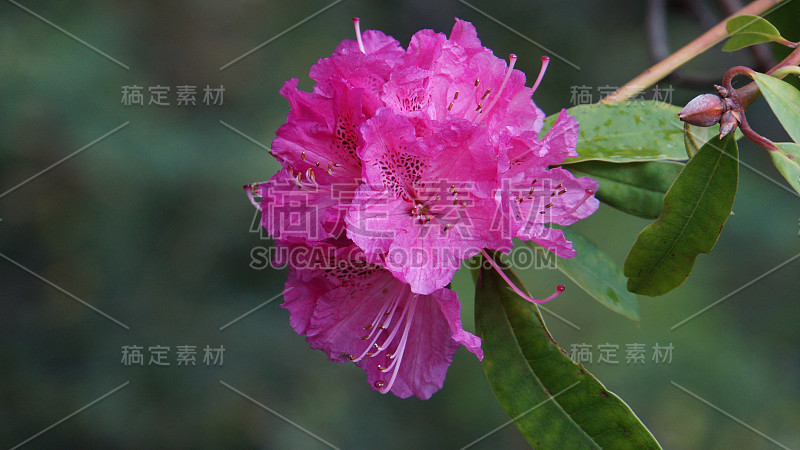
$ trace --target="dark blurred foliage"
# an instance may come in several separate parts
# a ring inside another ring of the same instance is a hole
[[[123,124],[128,125],[0,199],[0,368],[0,444],[10,448],[126,382],[125,387],[29,442],[31,448],[77,447],[130,448],[161,447],[312,448],[324,445],[285,420],[231,391],[221,381],[341,448],[458,448],[509,420],[493,396],[478,361],[463,349],[457,354],[443,390],[426,403],[372,393],[358,368],[330,363],[292,331],[279,298],[220,332],[221,327],[281,292],[285,271],[250,269],[251,249],[270,244],[250,228],[254,213],[240,186],[269,178],[278,168],[265,150],[222,125],[221,120],[267,146],[289,108],[277,92],[285,80],[296,76],[310,90],[307,68],[353,34],[350,17],[361,16],[363,27],[380,29],[406,44],[414,32],[425,27],[449,33],[455,16],[474,22],[484,43],[498,55],[519,54],[518,67],[534,78],[544,51],[460,2],[347,0],[338,4],[220,72],[220,67],[326,6],[322,1],[206,2],[24,2],[24,6],[130,67],[126,70],[9,2],[0,3],[0,189],[2,193]],[[555,271],[529,271],[522,275],[536,295],[565,280],[569,291],[547,307],[580,327],[579,332],[546,314],[551,330],[564,348],[581,343],[596,345],[618,344],[617,365],[596,362],[586,366],[627,402],[667,448],[768,448],[773,444],[670,384],[676,382],[784,445],[800,447],[800,329],[797,325],[800,260],[796,260],[750,285],[746,284],[800,252],[800,206],[762,150],[743,141],[740,185],[734,211],[713,254],[700,256],[689,282],[663,298],[642,298],[639,324],[604,309]],[[579,72],[555,57],[535,100],[548,114],[569,106],[572,86],[619,86],[649,66],[644,23],[646,2],[494,2],[474,0],[474,5],[581,68]],[[605,208],[577,226],[621,262],[645,221]],[[705,30],[680,2],[672,2],[667,19],[669,46],[673,51]],[[170,345],[170,367],[127,367],[120,362],[124,345]],[[749,64],[747,51],[724,55],[717,48],[688,65],[685,72],[713,79],[735,64]],[[122,105],[122,86],[170,86],[171,107]],[[799,40],[800,2],[792,2],[770,16],[789,39]],[[779,140],[784,136],[762,101],[747,114],[755,129]],[[527,445],[511,424],[477,444],[483,448],[513,448]],[[127,325],[127,330],[16,266],[12,260]],[[636,367],[625,363],[625,346],[632,343],[647,344],[647,363]],[[472,327],[469,276],[460,272],[455,283],[464,301],[465,325]],[[175,106],[177,85],[198,85],[198,106]],[[197,366],[176,366],[176,345],[197,345]],[[200,102],[204,85],[224,86],[224,105],[206,106]],[[205,345],[226,347],[222,366],[203,365],[201,351]],[[655,364],[650,358],[654,344],[674,344],[672,364]],[[682,104],[701,92],[675,86],[672,103]],[[721,304],[672,331],[670,327],[722,298]]]

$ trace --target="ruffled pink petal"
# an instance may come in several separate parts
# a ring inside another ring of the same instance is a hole
[[[475,255],[479,252],[480,247],[465,248],[460,246],[455,246],[450,236],[456,233],[452,230],[445,233],[434,227],[423,227],[413,226],[399,231],[384,259],[383,265],[399,279],[409,284],[413,292],[423,294],[429,294],[448,285],[461,265],[461,261]]]
[[[505,176],[513,177],[521,173],[532,176],[543,168],[563,163],[567,157],[579,156],[575,150],[578,137],[578,124],[575,118],[567,114],[566,110],[562,110],[553,126],[542,140],[538,139],[537,133],[531,132],[525,132],[507,139],[507,153],[510,163],[510,167]]]
[[[359,154],[362,160],[364,183],[377,190],[388,190],[397,198],[404,198],[410,201],[414,191],[421,188],[422,174],[433,161],[433,154],[424,144],[422,140],[417,139],[415,125],[407,118],[395,113],[388,108],[382,108],[376,115],[364,123],[361,130],[365,144]]]
[[[343,82],[353,89],[359,89],[363,91],[362,101],[364,112],[367,116],[371,116],[382,105],[381,98],[382,87],[390,77],[391,69],[389,63],[375,56],[363,54],[359,51],[336,55],[319,60],[311,69],[310,77],[318,82],[315,91],[328,96],[334,95],[332,85],[338,82]]]
[[[483,47],[477,35],[477,32],[475,28],[470,22],[461,20],[457,18],[449,36],[448,43],[458,46],[473,54],[482,51],[488,50],[484,47]]]
[[[484,355],[481,346],[481,339],[478,337],[464,330],[462,325],[460,316],[461,304],[456,293],[449,289],[443,289],[434,294],[438,301],[442,312],[452,334],[452,339],[465,347],[471,352],[477,356],[479,360],[482,360]]]
[[[369,254],[383,254],[389,251],[399,228],[396,224],[404,222],[411,222],[409,215],[403,212],[406,204],[404,200],[389,196],[384,190],[371,189],[367,184],[363,184],[357,190],[345,218],[347,237]],[[411,223],[402,228],[410,227]]]
[[[557,256],[566,259],[576,256],[576,253],[572,246],[572,243],[565,238],[562,230],[555,228],[551,228],[540,224],[535,226],[535,232],[530,233],[530,237],[524,237],[521,239],[532,240]]]
[[[404,50],[398,41],[392,37],[386,35],[382,32],[377,30],[367,30],[362,33],[362,40],[366,54],[376,57],[388,63],[393,63],[404,54]],[[343,40],[334,51],[334,55],[353,53],[362,53],[356,40]]]
[[[415,66],[411,66],[403,69],[394,71],[390,79],[383,87],[383,93],[381,97],[383,103],[397,113],[416,114],[424,114],[427,116],[430,97],[428,90],[428,80],[430,76],[430,71]]]
[[[544,139],[545,143],[548,148],[548,157],[553,158],[547,160],[547,165],[554,165],[562,163],[568,157],[575,157],[579,156],[575,149],[577,144],[578,138],[579,125],[576,119],[568,114],[566,110],[562,109],[553,127],[549,130]]]
[[[442,48],[447,39],[443,33],[437,33],[429,29],[419,31],[412,36],[407,51],[397,62],[395,69],[399,68],[414,66],[427,70],[431,70],[441,55]]]
[[[335,270],[337,257],[343,249],[336,246],[327,241],[312,242],[300,240],[277,240],[275,247],[275,256],[272,263],[276,267],[288,265],[290,270],[283,292],[284,302],[281,306],[290,311],[290,323],[293,329],[300,335],[306,334],[315,308],[317,299],[331,290],[342,285],[342,277],[338,277]]]
[[[331,98],[314,93],[306,93],[296,89],[297,80],[289,80],[281,91],[290,103],[291,109],[286,123],[279,128],[271,149],[273,155],[287,168],[306,174],[309,170],[313,171],[317,182],[325,184],[360,178],[361,163],[357,155],[357,150],[361,143],[359,128],[365,118],[361,108],[362,91],[350,88],[341,81],[330,84],[333,90]]]
[[[290,325],[298,334],[303,335],[307,332],[316,304],[315,300],[326,293],[323,285],[305,282],[295,277],[290,276],[286,281],[283,293],[284,301],[281,306],[290,312]]]

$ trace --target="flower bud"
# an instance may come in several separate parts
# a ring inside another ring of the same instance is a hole
[[[710,94],[703,94],[696,97],[687,104],[678,114],[680,120],[693,125],[707,127],[711,126],[719,122],[725,109],[722,99],[716,95]]]

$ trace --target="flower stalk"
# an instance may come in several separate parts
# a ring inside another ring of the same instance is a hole
[[[600,103],[617,103],[627,100],[639,92],[650,87],[683,65],[709,49],[727,37],[726,23],[731,18],[741,15],[759,15],[786,0],[756,0],[732,15],[728,17],[688,44],[668,57],[649,68],[616,91],[603,99]]]

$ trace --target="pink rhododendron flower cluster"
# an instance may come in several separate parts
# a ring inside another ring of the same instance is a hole
[[[576,255],[561,231],[546,224],[568,225],[591,214],[599,205],[593,194],[598,184],[590,178],[576,178],[557,165],[575,154],[578,123],[563,110],[551,130],[540,140],[544,114],[532,101],[535,88],[525,87],[525,74],[512,68],[517,57],[511,55],[509,65],[480,44],[472,24],[457,19],[450,36],[427,29],[417,32],[406,49],[379,31],[360,32],[356,18],[357,41],[344,40],[329,57],[319,60],[309,71],[316,84],[311,94],[297,89],[298,79],[288,80],[280,91],[291,106],[286,123],[278,129],[271,151],[284,168],[268,181],[246,187],[262,211],[262,224],[276,240],[289,270],[283,306],[290,311],[292,327],[335,361],[353,361],[366,371],[372,388],[381,392],[427,399],[441,387],[453,354],[462,345],[482,359],[480,339],[462,329],[458,297],[448,286],[462,261],[488,249],[511,251],[513,237],[534,241],[563,258]]]

